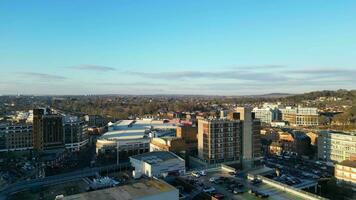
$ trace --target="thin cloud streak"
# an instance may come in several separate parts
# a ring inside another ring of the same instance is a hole
[[[20,72],[22,73],[18,73],[20,74],[27,77],[39,79],[44,80],[62,80],[67,79],[66,77],[57,75],[48,74],[44,73],[30,72]]]
[[[98,71],[102,72],[113,71],[117,70],[115,68],[106,66],[99,65],[87,64],[83,64],[85,65],[81,65],[73,66],[69,67],[69,68],[77,70],[92,71]]]
[[[287,80],[285,76],[278,74],[267,72],[255,72],[244,70],[230,70],[228,71],[211,72],[195,71],[187,71],[165,72],[158,72],[154,73],[150,72],[127,72],[128,74],[138,76],[145,78],[156,79],[174,80],[185,79],[214,79],[212,80],[221,79],[245,80],[264,81],[283,80]]]

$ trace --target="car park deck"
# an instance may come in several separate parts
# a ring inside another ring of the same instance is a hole
[[[259,183],[254,185],[245,179],[239,178],[222,171],[217,171],[215,172],[208,172],[206,176],[194,177],[189,177],[195,180],[199,183],[203,183],[205,187],[209,187],[211,186],[215,188],[217,193],[223,194],[225,197],[225,199],[250,200],[266,199],[287,200],[301,200],[304,199],[291,193],[283,191],[280,189],[269,185],[265,183]],[[228,191],[228,186],[230,185],[229,181],[233,181],[236,183],[242,184],[243,188],[240,189],[244,191],[242,194],[235,194],[231,191]],[[251,189],[269,195],[268,198],[257,197],[257,196],[248,192]],[[227,177],[225,181],[218,181],[210,182],[209,179],[213,177]]]

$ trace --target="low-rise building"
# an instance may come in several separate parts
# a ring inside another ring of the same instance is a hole
[[[155,151],[137,155],[130,157],[131,166],[134,167],[133,176],[134,178],[138,178],[144,175],[148,177],[165,177],[170,174],[181,175],[185,173],[185,160],[181,158],[175,154],[171,152],[165,151]]]
[[[278,132],[279,138],[276,140],[271,140],[273,141],[268,148],[269,152],[269,153],[276,154],[286,153],[298,155],[309,155],[310,151],[310,138],[303,132],[298,131],[294,130],[290,130],[289,132],[280,131]]]
[[[269,146],[269,148],[268,149],[270,154],[281,155],[283,151],[283,145],[279,142],[272,142]]]

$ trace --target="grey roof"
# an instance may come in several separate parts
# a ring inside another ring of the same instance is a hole
[[[154,164],[162,162],[173,159],[178,159],[183,160],[175,154],[171,152],[167,151],[152,151],[154,152],[149,152],[133,156],[129,157],[138,160],[140,160],[150,164]]]
[[[349,167],[354,168],[356,168],[356,161],[349,160],[345,160],[340,163],[338,164],[340,165]]]
[[[157,197],[157,194],[163,193],[171,191],[176,191],[177,189],[162,180],[152,179],[142,179],[137,182],[131,184],[99,190],[72,195],[64,197],[64,200],[93,200],[91,199],[100,200],[131,200],[149,198],[154,199],[154,197]],[[177,192],[177,198],[178,196],[178,190]]]

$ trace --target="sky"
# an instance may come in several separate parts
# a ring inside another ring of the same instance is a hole
[[[276,93],[299,93],[318,90],[356,89],[356,1],[312,0],[272,0],[268,1],[258,0],[193,0],[102,0],[98,1],[78,0],[42,1],[0,0],[0,94],[73,95],[92,94],[188,94],[211,95],[242,95]]]

